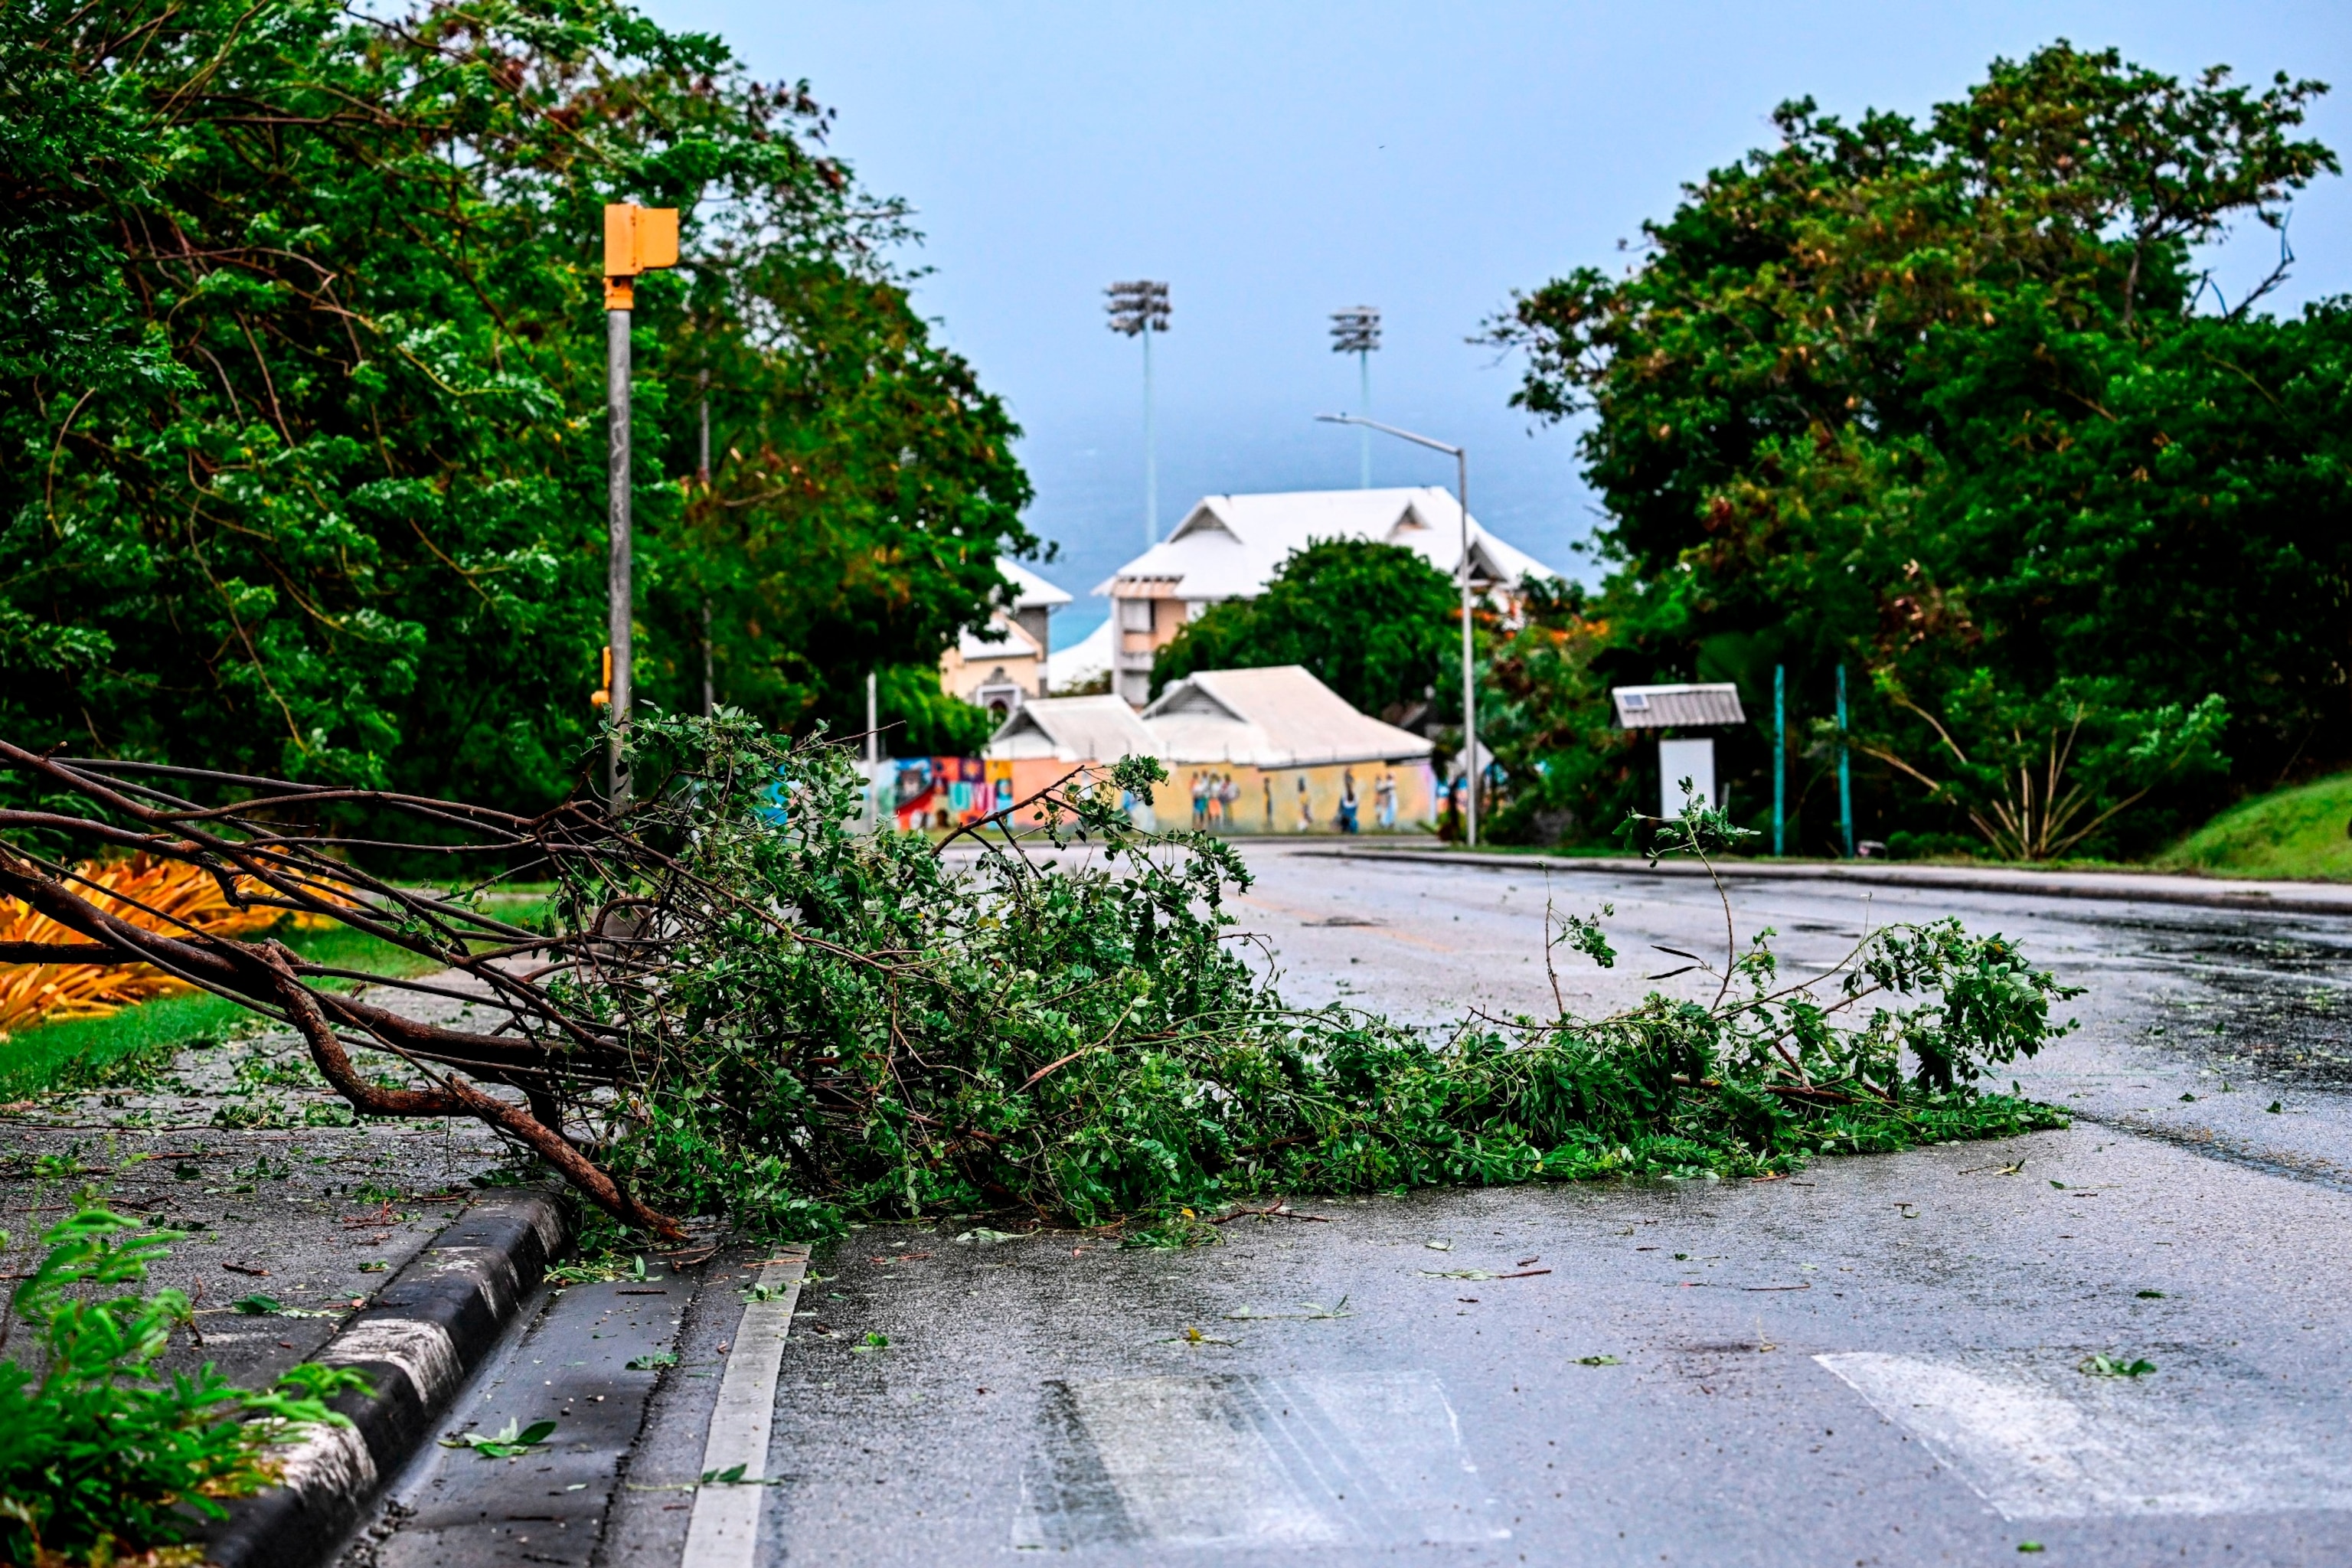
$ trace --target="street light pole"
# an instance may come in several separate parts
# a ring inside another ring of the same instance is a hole
[[[1381,346],[1381,311],[1377,307],[1360,306],[1332,312],[1330,331],[1335,353],[1358,354],[1360,362],[1360,414],[1370,414],[1369,354]],[[1360,431],[1360,489],[1371,489],[1371,430],[1369,426]]]
[[[678,215],[676,209],[654,209],[613,203],[604,208],[605,302],[608,318],[608,605],[607,683],[604,693],[608,708],[608,803],[616,816],[625,812],[631,799],[625,752],[625,733],[633,706],[633,582],[631,421],[632,326],[635,279],[640,272],[674,266],[677,259]]]
[[[1477,795],[1481,773],[1476,727],[1469,521],[1466,502],[1466,449],[1367,418],[1343,415],[1318,415],[1318,421],[1355,426],[1376,430],[1423,447],[1454,456],[1457,462],[1457,490],[1461,553],[1458,570],[1462,628],[1461,669],[1465,709],[1465,845],[1475,848],[1477,842]]]
[[[1105,289],[1109,329],[1123,335],[1142,337],[1146,477],[1145,549],[1159,543],[1157,520],[1156,434],[1150,352],[1151,333],[1168,331],[1171,312],[1170,286],[1166,281],[1139,279],[1113,283]]]

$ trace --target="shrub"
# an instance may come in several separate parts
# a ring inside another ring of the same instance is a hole
[[[176,1289],[103,1298],[105,1290],[143,1283],[149,1265],[175,1237],[97,1207],[87,1207],[42,1236],[47,1253],[13,1294],[15,1312],[41,1335],[39,1367],[0,1361],[0,1542],[7,1562],[33,1568],[83,1562],[104,1563],[183,1541],[202,1519],[225,1514],[219,1500],[251,1493],[272,1478],[269,1447],[314,1423],[344,1423],[322,1403],[341,1388],[365,1385],[359,1373],[306,1363],[291,1369],[271,1391],[231,1387],[208,1362],[194,1374],[157,1369],[173,1327],[190,1321],[189,1301]]]

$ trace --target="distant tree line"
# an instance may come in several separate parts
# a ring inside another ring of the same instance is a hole
[[[1994,60],[1982,83],[1919,121],[1872,112],[1850,125],[1800,100],[1777,110],[1780,145],[1706,176],[1616,275],[1586,267],[1519,298],[1490,335],[1528,356],[1516,404],[1547,421],[1589,416],[1580,449],[1610,517],[1599,542],[1611,572],[1598,594],[1556,595],[1495,650],[1517,829],[1576,819],[1589,834],[1648,792],[1638,747],[1596,730],[1607,685],[1647,680],[1732,679],[1768,725],[1775,666],[1787,668],[1806,847],[1832,844],[1834,667],[1850,672],[1863,833],[1916,851],[1971,846],[2021,858],[2142,847],[2240,792],[2352,761],[2352,300],[2333,300],[2282,320],[2261,309],[2289,268],[2288,198],[2338,161],[2297,129],[2322,84],[2280,77],[2254,89],[2216,68],[2186,83],[2062,41],[2021,61]],[[2234,300],[2196,264],[2196,246],[2250,223],[2279,235],[2277,268]],[[1735,812],[1752,823],[1769,808],[1769,730],[1758,724],[1727,750]]]

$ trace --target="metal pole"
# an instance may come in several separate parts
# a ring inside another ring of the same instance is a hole
[[[1474,848],[1477,840],[1477,796],[1480,773],[1476,728],[1469,521],[1466,501],[1466,448],[1354,415],[1317,415],[1318,422],[1353,425],[1379,431],[1456,458],[1461,553],[1459,577],[1462,626],[1462,673],[1464,688],[1465,779],[1466,789],[1465,843]]]
[[[632,563],[630,398],[632,310],[626,308],[608,309],[608,639],[613,658],[609,689],[608,797],[614,814],[625,813],[630,803],[630,779],[624,752],[625,735],[632,707]]]
[[[1466,450],[1457,448],[1457,493],[1460,515],[1461,551],[1460,583],[1462,625],[1462,675],[1464,689],[1465,749],[1469,770],[1465,830],[1465,847],[1477,847],[1478,797],[1485,770],[1478,751],[1475,679],[1469,522],[1466,502]]]
[[[1836,668],[1836,719],[1839,734],[1838,772],[1842,833],[1846,858],[1853,858],[1855,854],[1853,822],[1853,811],[1848,750],[1846,740],[1848,722],[1845,670],[1842,663]]]
[[[1776,665],[1774,687],[1774,721],[1775,752],[1773,772],[1773,854],[1778,858],[1785,854],[1784,825],[1786,771],[1785,704],[1785,666]]]
[[[712,610],[709,601],[706,598],[701,605],[702,634],[702,717],[709,717],[715,712],[715,689],[713,651],[711,632]]]
[[[1371,489],[1371,429],[1366,426],[1360,430],[1360,489]],[[1359,350],[1360,363],[1361,412],[1370,415],[1369,349]]]
[[[870,769],[879,763],[877,683],[876,671],[869,669],[866,682],[866,759]]]
[[[715,710],[714,659],[711,633],[712,609],[707,595],[701,604],[703,671],[701,713],[708,719]],[[710,474],[710,430],[709,399],[709,371],[706,368],[698,372],[699,399],[699,433],[698,481],[707,491]]]
[[[1146,447],[1146,489],[1145,545],[1148,550],[1159,542],[1157,520],[1156,437],[1150,350],[1151,330],[1148,321],[1141,332],[1144,378],[1144,415]]]

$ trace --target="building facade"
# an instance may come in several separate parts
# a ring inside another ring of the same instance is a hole
[[[989,765],[1008,767],[1013,798],[1023,799],[1081,767],[1102,766],[1131,753],[1157,756],[1171,773],[1146,800],[1127,803],[1139,826],[1232,834],[1426,831],[1435,821],[1439,801],[1428,740],[1358,711],[1302,667],[1200,672],[1175,685],[1139,714],[1116,695],[1033,700],[1001,727],[986,750]]]
[[[941,658],[941,686],[946,692],[991,710],[1002,721],[1026,701],[1047,694],[1051,611],[1071,602],[1071,595],[1013,560],[999,560],[998,570],[1008,584],[985,632],[966,631]]]
[[[1414,550],[1448,576],[1461,569],[1464,519],[1453,495],[1440,487],[1209,496],[1202,499],[1164,541],[1126,564],[1094,591],[1112,600],[1111,690],[1139,709],[1149,700],[1151,657],[1214,602],[1256,596],[1293,552],[1318,541],[1375,540]],[[1486,531],[1474,518],[1467,519],[1472,585],[1479,594],[1508,590],[1524,577],[1558,575],[1540,562]]]

